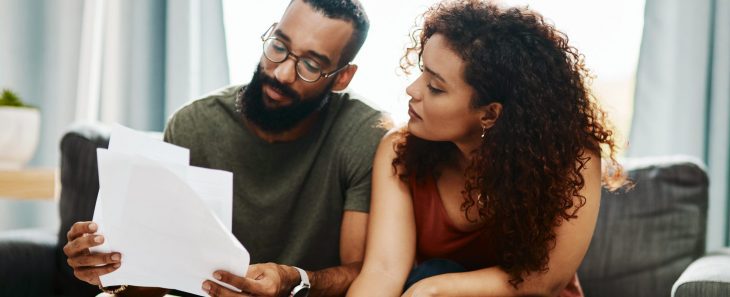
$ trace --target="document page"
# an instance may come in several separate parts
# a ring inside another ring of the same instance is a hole
[[[205,296],[201,288],[203,281],[207,279],[215,281],[211,276],[215,270],[226,270],[241,276],[245,275],[251,258],[244,246],[231,234],[232,208],[232,173],[224,171],[189,166],[189,150],[151,138],[144,134],[116,124],[112,130],[109,149],[97,149],[100,188],[93,219],[99,226],[98,233],[105,236],[105,243],[91,250],[97,252],[118,252],[122,254],[122,266],[115,271],[100,278],[103,286],[126,285],[169,288]]]

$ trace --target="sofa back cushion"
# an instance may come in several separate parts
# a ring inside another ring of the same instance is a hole
[[[688,265],[704,254],[708,197],[708,178],[701,162],[688,157],[665,157],[628,160],[624,163],[631,179],[635,184],[631,190],[614,193],[603,190],[600,212],[595,232],[591,244],[578,273],[587,297],[614,296],[669,296],[673,284]]]

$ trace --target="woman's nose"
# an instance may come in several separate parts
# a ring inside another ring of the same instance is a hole
[[[413,82],[406,88],[406,94],[412,98],[412,100],[417,100],[415,101],[421,100],[421,94],[418,89],[418,85],[420,80],[420,76],[419,79],[417,79]]]

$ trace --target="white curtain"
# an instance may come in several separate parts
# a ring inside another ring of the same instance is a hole
[[[90,121],[117,122],[138,129],[161,131],[168,117],[187,101],[229,83],[222,6],[221,1],[207,0],[63,0],[0,0],[0,88],[12,88],[30,103],[39,107],[42,113],[42,127],[41,142],[32,164],[38,166],[52,166],[58,163],[58,142],[65,128],[74,121]]]
[[[730,0],[706,0],[692,1],[670,0],[646,0],[644,30],[637,76],[634,117],[629,147],[629,156],[640,156],[682,154],[698,157],[707,164],[710,178],[710,198],[708,212],[707,249],[711,250],[728,245],[728,188],[730,165]]]
[[[58,139],[65,125],[74,121],[74,112],[78,74],[78,65],[82,22],[83,0],[54,1],[32,0],[0,0],[0,88],[9,88],[14,90],[26,101],[40,108],[42,115],[41,137],[34,161],[35,165],[46,165],[57,164]]]
[[[0,0],[0,88],[12,88],[27,102],[41,108],[41,136],[38,148],[30,166],[48,167],[57,166],[59,158],[59,141],[67,127],[75,121],[119,122],[137,129],[161,131],[168,117],[187,101],[217,88],[225,86],[229,81],[221,0]],[[0,230],[13,228],[36,227],[53,228],[57,223],[54,202],[25,202],[0,199]]]

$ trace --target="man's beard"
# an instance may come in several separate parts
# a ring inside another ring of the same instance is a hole
[[[314,112],[321,109],[327,102],[333,85],[333,83],[329,84],[322,93],[312,97],[303,99],[290,87],[279,82],[274,78],[269,76],[263,72],[259,64],[250,82],[244,89],[238,93],[236,103],[239,110],[245,118],[263,131],[276,134],[290,130]],[[277,107],[267,107],[263,100],[265,95],[262,89],[264,85],[274,89],[292,100],[289,106]]]

